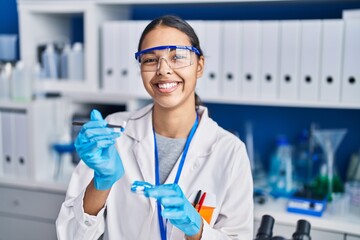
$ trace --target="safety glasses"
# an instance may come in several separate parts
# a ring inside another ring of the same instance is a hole
[[[192,65],[194,61],[195,54],[199,56],[201,55],[198,49],[194,47],[190,46],[176,46],[168,45],[166,46],[159,46],[151,48],[146,49],[135,53],[135,59],[139,62],[140,66],[142,72],[155,72],[159,69],[161,60],[165,61],[171,69],[177,69],[186,67]]]

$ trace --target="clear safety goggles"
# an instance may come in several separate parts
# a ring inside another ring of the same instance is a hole
[[[194,61],[195,54],[199,56],[201,55],[198,49],[194,47],[190,46],[175,46],[169,45],[171,46],[159,46],[151,48],[146,49],[135,53],[135,59],[139,62],[140,66],[142,72],[155,72],[159,69],[161,60],[165,60],[168,65],[171,69],[177,69],[186,67],[192,65]]]

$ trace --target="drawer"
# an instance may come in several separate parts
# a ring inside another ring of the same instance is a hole
[[[65,198],[65,194],[61,194],[41,191],[20,189],[16,188],[0,187],[0,212],[25,216],[35,217],[53,220],[57,218],[61,205]]]
[[[346,235],[346,240],[360,240],[360,236],[348,235]]]
[[[11,217],[1,216],[0,212],[0,240],[57,240],[56,233],[55,222],[46,222],[36,221],[28,219],[23,219]]]

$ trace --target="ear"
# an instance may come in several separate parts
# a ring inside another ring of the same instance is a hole
[[[205,59],[203,56],[200,56],[198,61],[197,68],[197,78],[203,77],[202,76],[204,71]]]

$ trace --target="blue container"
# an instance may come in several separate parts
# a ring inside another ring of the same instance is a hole
[[[16,52],[16,45],[17,35],[5,34],[0,34],[0,61],[12,61],[16,60],[17,53]]]

